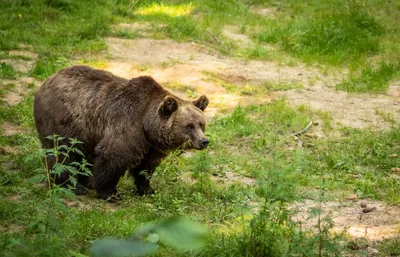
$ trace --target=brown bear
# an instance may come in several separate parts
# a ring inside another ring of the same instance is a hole
[[[43,84],[35,95],[34,106],[34,120],[43,148],[48,149],[54,147],[53,142],[45,137],[55,134],[68,138],[76,138],[84,143],[80,148],[89,162],[93,164],[93,186],[101,198],[106,199],[116,195],[116,185],[127,169],[133,177],[137,190],[140,195],[153,192],[149,180],[158,165],[173,149],[184,148],[205,149],[209,142],[204,133],[206,122],[203,112],[208,104],[207,96],[202,96],[194,101],[186,101],[172,94],[166,90],[150,77],[144,76],[128,80],[114,75],[108,72],[91,68],[87,66],[73,66],[64,69],[53,75]],[[74,193],[81,194],[88,193],[84,186],[89,187],[86,178],[78,178],[78,183]],[[69,172],[65,171],[55,179],[57,184],[64,184],[69,178]],[[70,155],[66,164],[81,160],[78,156]],[[48,166],[54,165],[54,159],[47,157]]]

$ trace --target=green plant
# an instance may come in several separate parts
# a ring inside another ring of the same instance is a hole
[[[28,226],[28,229],[35,229],[44,234],[57,230],[59,225],[57,218],[60,214],[64,214],[69,212],[69,210],[62,201],[64,198],[71,199],[75,199],[75,196],[71,190],[77,186],[77,176],[91,176],[91,172],[89,168],[90,164],[83,158],[81,163],[77,162],[72,162],[67,164],[69,158],[71,154],[77,154],[84,158],[83,154],[76,146],[83,143],[75,139],[69,139],[69,145],[60,145],[60,142],[67,140],[64,137],[54,135],[46,137],[46,138],[54,141],[54,149],[43,149],[43,167],[35,171],[38,173],[29,180],[34,183],[38,183],[45,182],[46,186],[46,199],[37,208],[38,215],[32,220]],[[68,172],[69,178],[61,185],[55,183],[55,178],[59,176],[64,172]],[[51,168],[48,159],[53,159],[55,163]]]
[[[179,218],[166,219],[160,222],[150,222],[145,224],[135,232],[135,236],[127,240],[108,238],[104,238],[96,241],[91,247],[92,256],[99,257],[142,256],[153,254],[158,250],[160,242],[164,242],[168,245],[180,251],[191,251],[200,249],[204,244],[207,231],[203,226],[186,218]]]

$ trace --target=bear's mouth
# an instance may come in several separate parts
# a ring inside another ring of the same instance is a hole
[[[198,150],[203,150],[207,148],[208,144],[209,143],[205,144],[200,143],[202,142],[197,143],[189,142],[191,147],[192,148]]]

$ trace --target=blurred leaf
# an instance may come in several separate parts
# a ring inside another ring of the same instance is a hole
[[[143,256],[149,254],[155,253],[159,247],[157,245],[150,243],[145,243],[140,241],[134,240],[136,241],[130,240],[120,240],[112,238],[105,238],[94,242],[91,248],[91,252],[94,257],[117,257],[121,256],[125,257],[130,256]]]
[[[191,221],[185,218],[176,218],[174,219],[167,220],[158,224],[154,223],[150,223],[146,224],[139,230],[138,229],[138,234],[144,234],[149,233],[153,231],[157,232],[162,241],[179,250],[183,251],[188,250],[197,249],[203,246],[205,242],[205,237],[207,232],[205,228],[200,224],[196,222]]]
[[[146,239],[148,242],[153,243],[155,244],[159,242],[160,238],[160,236],[156,233],[151,233]]]
[[[196,249],[201,248],[204,244],[207,231],[202,225],[196,222],[191,221],[185,218],[177,219],[165,222],[157,231],[161,239],[177,249],[182,251]]]

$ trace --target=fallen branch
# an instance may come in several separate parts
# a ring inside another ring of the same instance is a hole
[[[310,128],[313,123],[312,120],[304,129],[291,135],[291,137],[296,136],[303,134]]]

